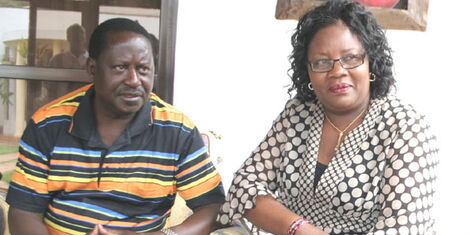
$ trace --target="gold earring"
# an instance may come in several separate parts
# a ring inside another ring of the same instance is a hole
[[[375,74],[371,72],[370,75],[370,82],[374,82],[376,79],[376,75]]]

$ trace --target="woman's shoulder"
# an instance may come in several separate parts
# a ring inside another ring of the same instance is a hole
[[[390,118],[394,119],[398,121],[406,121],[416,119],[420,120],[424,118],[424,115],[417,111],[413,105],[404,101],[398,97],[393,95],[391,95],[381,99],[381,107],[383,115],[386,119],[390,120]]]
[[[297,96],[294,97],[289,99],[286,103],[284,110],[289,110],[292,112],[296,112],[296,113],[304,111],[312,110],[316,108],[318,106],[317,102],[313,101],[306,101],[302,99],[301,99]]]

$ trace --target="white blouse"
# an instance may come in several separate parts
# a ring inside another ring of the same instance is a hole
[[[372,100],[363,122],[347,135],[322,176],[314,193],[313,183],[324,117],[323,107],[317,102],[302,102],[295,98],[289,101],[283,111],[276,120],[265,138],[236,173],[224,204],[218,217],[218,221],[225,224],[242,217],[246,209],[254,208],[257,195],[271,195],[291,210],[309,220],[316,226],[331,234],[432,234],[434,221],[432,216],[433,196],[435,189],[435,168],[438,162],[434,136],[429,133],[429,127],[420,115],[410,105],[406,105],[393,96],[385,98]]]

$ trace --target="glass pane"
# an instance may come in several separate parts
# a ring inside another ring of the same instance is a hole
[[[32,114],[40,107],[85,84],[76,82],[66,82],[72,75],[68,76],[69,72],[73,74],[71,69],[83,68],[86,57],[87,42],[90,34],[97,24],[110,18],[123,17],[136,20],[158,39],[160,10],[155,8],[137,8],[132,6],[143,5],[157,7],[156,1],[152,0],[138,1],[101,1],[107,4],[106,6],[92,6],[93,1],[72,0],[66,1],[37,1],[36,22],[33,36],[34,41],[29,41],[30,11],[29,1],[0,1],[0,64],[7,65],[22,65],[14,68],[22,69],[31,68],[26,66],[34,65],[35,67],[50,68],[50,72],[41,75],[42,79],[51,73],[58,74],[64,74],[63,82],[40,80],[23,80],[22,76],[15,79],[0,78],[0,160],[1,162],[3,145],[16,145],[24,129]],[[153,44],[154,50],[158,51],[159,43],[157,39]],[[30,44],[35,49],[28,48]],[[125,8],[120,4],[125,3]],[[27,79],[35,79],[31,77]]]
[[[138,6],[146,2],[146,7],[157,7],[157,1],[149,0],[145,2],[137,1],[103,1],[105,5],[97,6],[93,5],[94,1],[71,0],[67,1],[36,1],[36,6],[29,6],[29,1],[0,1],[0,64],[73,69],[84,69],[88,55],[87,50],[89,36],[97,24],[111,18],[120,17],[130,18],[139,22],[155,37],[153,44],[157,55],[158,47],[160,10],[156,8],[144,8]],[[30,10],[35,13],[34,22],[30,22]],[[31,23],[33,28],[31,36],[29,29]],[[125,3],[125,7],[120,5]]]
[[[81,26],[81,12],[75,11],[48,10],[40,9],[37,12],[36,41],[35,66],[48,67],[81,69],[85,68],[86,63],[88,56],[85,30],[83,26]]]
[[[0,141],[5,140],[10,142],[20,137],[27,123],[34,112],[42,106],[64,95],[70,91],[85,85],[85,83],[64,82],[42,81],[32,81],[16,79],[4,79],[0,78]]]
[[[29,8],[20,8],[0,7],[0,40],[2,41],[0,44],[0,57],[1,59],[0,64],[16,65],[19,64],[26,64],[27,50],[28,27],[29,25]]]

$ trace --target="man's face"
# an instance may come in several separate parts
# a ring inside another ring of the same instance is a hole
[[[77,56],[86,51],[86,40],[85,31],[81,28],[76,27],[74,28],[69,33],[68,31],[67,39],[69,42],[70,51]]]
[[[118,119],[133,116],[144,104],[147,101],[153,86],[154,70],[152,50],[149,40],[142,35],[127,31],[121,32],[108,32],[107,37],[108,44],[107,48],[103,50],[96,60],[91,59],[88,68],[94,78],[96,95],[94,100],[95,110],[104,113],[112,118]]]

